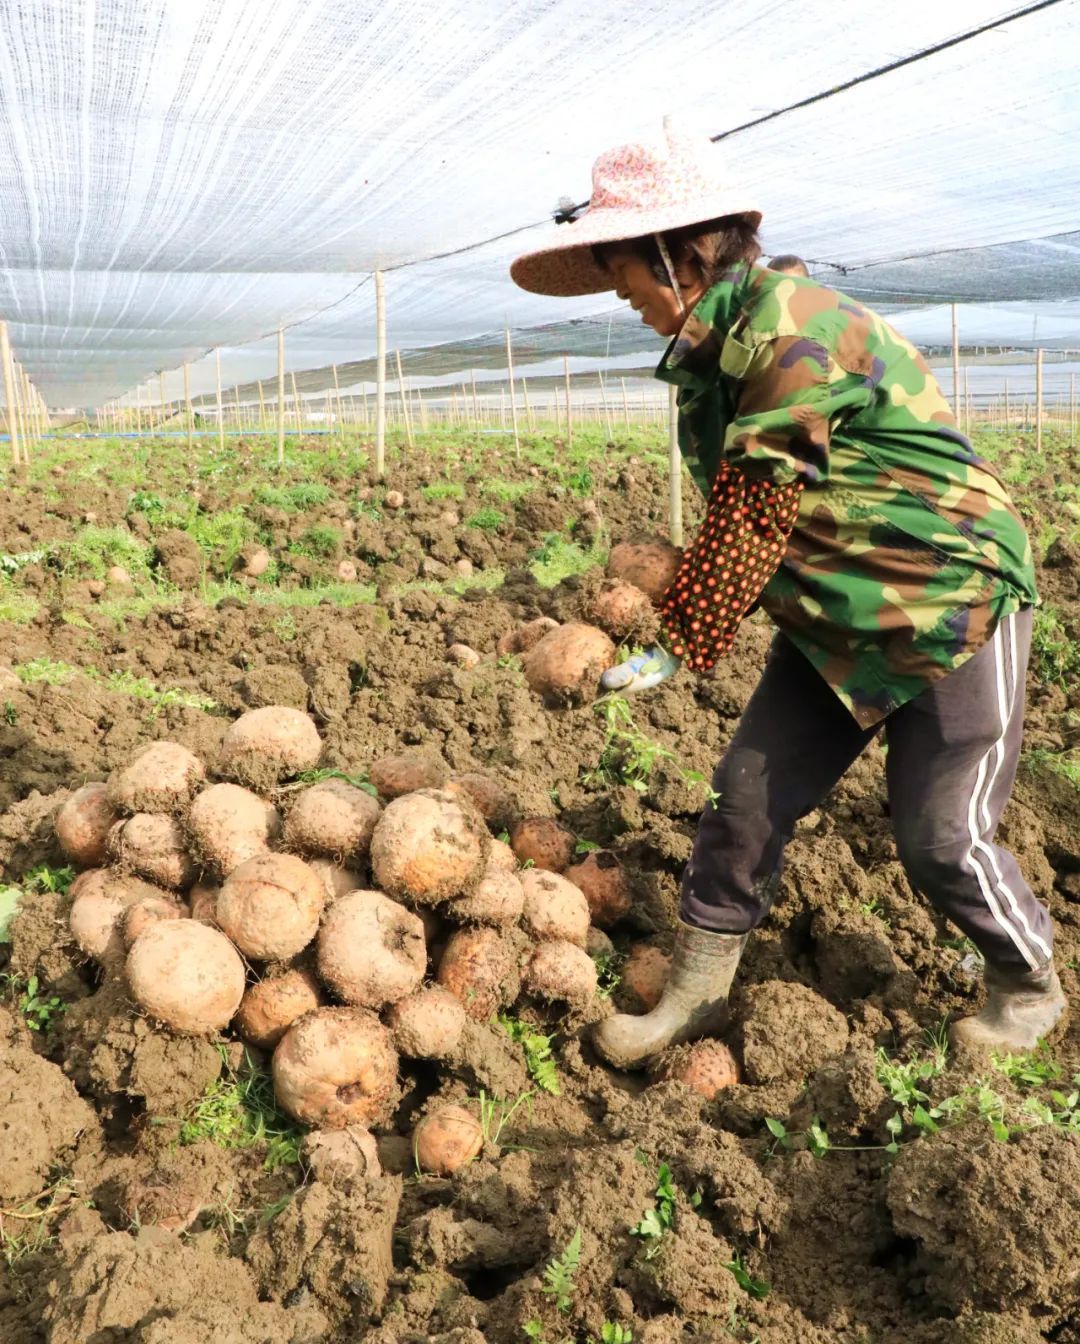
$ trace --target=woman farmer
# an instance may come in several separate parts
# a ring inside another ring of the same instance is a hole
[[[616,1015],[598,1026],[595,1040],[601,1054],[618,1067],[636,1067],[670,1044],[696,1038],[722,1026],[730,986],[749,932],[765,917],[778,884],[783,852],[798,819],[817,807],[860,752],[883,730],[888,746],[886,775],[897,848],[910,882],[970,938],[985,958],[986,1006],[953,1026],[954,1040],[1001,1049],[1027,1049],[1052,1028],[1066,1005],[1052,962],[1052,921],[994,834],[1012,787],[1021,743],[1025,676],[1036,593],[1030,547],[1022,524],[996,473],[973,453],[919,352],[872,311],[818,282],[758,268],[760,211],[722,176],[714,146],[665,130],[664,144],[620,146],[595,161],[590,207],[557,228],[546,246],[514,261],[511,276],[526,290],[559,296],[615,290],[658,333],[671,339],[656,376],[678,387],[680,445],[690,470],[708,500],[706,519],[662,605],[668,643],[606,672],[606,689],[646,690],[686,663],[703,672],[727,651],[741,620],[759,604],[779,629],[764,671],[712,781],[717,798],[703,813],[683,882],[679,925],[668,983],[658,1007],[644,1016]]]

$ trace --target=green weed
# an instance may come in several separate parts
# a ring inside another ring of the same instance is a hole
[[[674,1227],[677,1204],[677,1190],[669,1167],[665,1162],[659,1165],[657,1185],[654,1193],[655,1205],[645,1211],[639,1221],[629,1229],[631,1235],[641,1239],[646,1248],[646,1259],[652,1259],[659,1252],[664,1236]]]
[[[603,999],[609,999],[621,981],[621,971],[626,959],[625,955],[613,950],[609,952],[598,952],[592,955],[597,969],[597,996]]]
[[[557,533],[548,533],[543,539],[542,544],[531,552],[528,558],[528,568],[542,587],[553,587],[572,576],[584,573],[596,567],[606,564],[608,547],[606,538],[598,537],[587,549]]]
[[[497,1145],[505,1128],[521,1109],[531,1110],[532,1092],[524,1092],[511,1102],[489,1095],[481,1088],[478,1100],[481,1131],[485,1144]]]
[[[505,515],[499,510],[493,507],[486,506],[478,510],[465,520],[465,526],[485,531],[496,532],[506,521]]]
[[[548,1263],[543,1272],[541,1292],[550,1299],[561,1314],[568,1314],[571,1308],[575,1289],[574,1278],[580,1266],[582,1235],[580,1225],[575,1231],[563,1252]]]
[[[300,512],[323,505],[333,498],[334,491],[324,483],[312,481],[306,481],[290,485],[279,486],[268,483],[259,484],[253,493],[254,501],[259,504],[289,512]]]
[[[330,779],[339,779],[369,794],[374,797],[378,797],[378,791],[365,775],[355,775],[331,768],[320,768],[306,771],[297,776],[295,784],[304,787]]]
[[[39,978],[31,974],[18,998],[18,1008],[31,1031],[47,1034],[51,1032],[59,1019],[67,1010],[68,1005],[58,996],[48,996],[41,992]]]
[[[543,1034],[511,1015],[505,1013],[499,1015],[499,1021],[511,1040],[522,1046],[529,1075],[541,1090],[556,1096],[561,1095],[561,1086],[558,1079],[557,1065],[551,1050],[552,1036]]]
[[[437,482],[422,487],[420,493],[425,500],[431,502],[463,498],[465,494],[465,487],[459,482]]]
[[[1023,759],[1028,769],[1034,774],[1045,772],[1056,775],[1066,780],[1075,787],[1080,788],[1080,761],[1072,751],[1057,752],[1044,748],[1035,748],[1023,753]]]
[[[1080,677],[1080,643],[1069,636],[1056,609],[1048,605],[1035,610],[1031,650],[1031,662],[1034,673],[1044,684],[1055,684],[1069,691]]]
[[[485,482],[481,487],[481,492],[497,500],[501,503],[515,503],[535,490],[537,485],[537,481],[526,481],[510,482],[497,479]]]
[[[1033,1052],[1020,1055],[992,1053],[991,1060],[993,1068],[1014,1083],[1027,1088],[1047,1086],[1060,1080],[1064,1069],[1054,1058],[1051,1050],[1044,1042]]]
[[[288,546],[291,553],[303,555],[316,560],[328,560],[334,557],[342,548],[343,536],[339,529],[326,524],[316,524],[306,529],[297,541]]]
[[[187,1145],[206,1140],[226,1149],[242,1149],[265,1143],[264,1167],[270,1172],[297,1163],[304,1131],[294,1124],[276,1105],[271,1078],[256,1065],[246,1050],[243,1064],[235,1072],[226,1064],[225,1074],[209,1087],[205,1095],[189,1109],[180,1124],[179,1143]]]
[[[147,701],[156,713],[169,706],[176,705],[213,712],[221,708],[213,698],[194,692],[183,691],[177,688],[160,689],[146,678],[138,676],[128,671],[117,671],[109,675],[105,683],[110,690]]]
[[[41,656],[25,663],[14,665],[12,670],[21,681],[28,684],[43,682],[49,685],[57,685],[62,684],[78,673],[78,669],[64,662]]]
[[[190,523],[186,529],[205,556],[209,567],[218,573],[231,573],[244,546],[255,540],[256,531],[253,523],[239,507],[211,514],[198,514]]]
[[[746,1266],[741,1256],[737,1254],[731,1262],[720,1262],[732,1274],[741,1288],[751,1297],[756,1300],[762,1300],[767,1297],[770,1291],[770,1286],[768,1282],[754,1278]]]
[[[134,578],[140,577],[149,578],[149,545],[124,528],[118,527],[107,528],[94,525],[83,528],[74,539],[57,547],[56,551],[62,570],[68,574],[86,575],[102,580],[111,566],[122,566]]]

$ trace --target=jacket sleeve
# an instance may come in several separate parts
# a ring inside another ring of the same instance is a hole
[[[685,550],[678,574],[661,603],[661,616],[673,653],[698,671],[709,671],[730,649],[742,620],[753,610],[764,587],[779,567],[798,513],[799,497],[804,486],[800,480],[786,485],[748,479],[740,470],[724,463],[713,480],[704,521],[694,542]]]
[[[725,459],[749,478],[784,484],[800,481],[808,485],[821,484],[828,478],[830,435],[843,420],[872,403],[874,380],[844,371],[821,343],[803,336],[785,336],[768,341],[757,348],[742,377],[735,418],[727,425],[724,441]]]

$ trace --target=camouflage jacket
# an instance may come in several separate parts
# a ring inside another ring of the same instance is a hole
[[[996,472],[971,450],[921,354],[873,311],[814,281],[740,265],[704,295],[665,354],[655,376],[678,386],[680,445],[689,469],[704,494],[723,460],[755,479],[805,483],[786,552],[760,592],[761,607],[809,659],[862,726],[872,726],[978,651],[1005,615],[1037,600],[1031,551],[1025,529]]]

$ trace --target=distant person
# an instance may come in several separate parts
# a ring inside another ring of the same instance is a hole
[[[663,142],[622,146],[597,158],[589,207],[510,268],[514,281],[531,292],[566,297],[613,291],[669,342],[656,376],[678,387],[680,448],[707,501],[706,517],[660,607],[667,641],[603,673],[605,690],[645,691],[686,665],[707,672],[728,652],[740,622],[760,604],[778,629],[770,657],[715,774],[686,869],[671,968],[662,999],[650,1014],[612,1016],[599,1023],[594,1038],[600,1054],[619,1067],[639,1067],[667,1046],[722,1029],[731,981],[750,932],[766,918],[779,884],[784,850],[799,820],[817,808],[859,754],[883,731],[888,748],[885,772],[897,853],[912,885],[971,939],[985,960],[985,1006],[951,1025],[954,1040],[1003,1051],[1029,1050],[1054,1027],[1067,1005],[1052,959],[1052,918],[995,832],[1014,783],[1022,742],[1025,679],[1037,596],[1031,546],[1023,523],[995,469],[975,455],[919,351],[864,305],[811,278],[797,287],[758,263],[761,214],[749,193],[728,181],[714,145],[667,128]]]
[[[793,254],[784,254],[774,257],[768,264],[768,269],[774,272],[806,278],[810,278],[810,274],[806,263],[799,257]]]

